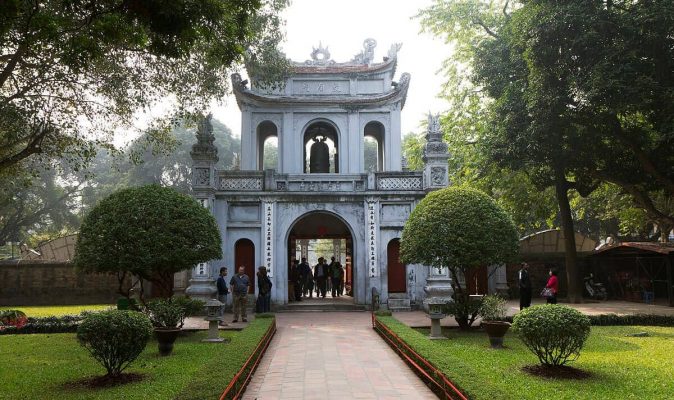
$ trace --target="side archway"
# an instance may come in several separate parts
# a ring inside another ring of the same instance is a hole
[[[400,260],[400,238],[396,238],[388,242],[387,249],[387,260],[388,282],[388,293],[404,293],[407,291],[406,280],[406,267]]]
[[[249,288],[249,293],[254,293],[255,273],[255,247],[253,242],[248,239],[240,239],[235,242],[235,264],[233,274],[237,273],[239,267],[243,265],[245,268],[245,273],[249,277],[251,284]]]

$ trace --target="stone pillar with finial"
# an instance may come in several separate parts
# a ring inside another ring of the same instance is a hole
[[[424,165],[424,189],[428,192],[444,188],[449,185],[448,170],[448,161],[449,157],[447,144],[443,142],[438,115],[433,115],[429,113],[426,140],[423,157]],[[453,292],[451,279],[448,268],[443,266],[429,266],[429,271],[424,289],[427,296],[424,302],[424,308],[432,322],[431,339],[442,339],[439,320],[446,316],[442,311],[442,305],[452,301]]]
[[[213,212],[216,182],[216,165],[218,161],[217,148],[214,144],[215,139],[211,122],[212,115],[210,114],[199,121],[196,134],[197,141],[193,146],[190,153],[192,160],[192,183],[193,195],[201,205]],[[185,293],[193,298],[207,301],[214,297],[217,290],[215,286],[215,280],[212,276],[212,269],[209,262],[197,264],[192,270],[190,284]]]

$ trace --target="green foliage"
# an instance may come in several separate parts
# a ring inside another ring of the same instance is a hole
[[[503,297],[496,295],[486,295],[482,300],[480,306],[479,313],[483,321],[501,321],[505,319],[506,315],[507,305],[507,301]]]
[[[156,299],[148,302],[145,307],[145,312],[155,328],[176,328],[180,324],[182,326],[185,316],[185,309],[179,304],[171,299]]]
[[[378,310],[373,313],[377,316],[391,316],[392,314],[393,313],[389,310]]]
[[[191,198],[172,189],[150,185],[142,187],[120,190],[100,202],[84,219],[77,242],[77,252],[73,264],[87,272],[128,272],[156,283],[167,293],[172,292],[173,273],[191,268],[198,263],[221,257],[221,239],[215,220],[208,210]]]
[[[609,314],[601,314],[599,315],[592,315],[588,316],[593,326],[653,326],[674,327],[674,316],[670,315],[640,314],[623,315]]]
[[[258,319],[262,318],[263,319],[275,318],[275,314],[273,313],[257,313],[256,315],[255,313],[255,318]]]
[[[459,275],[465,276],[467,271],[472,268],[513,261],[517,257],[518,245],[518,237],[516,229],[510,217],[487,195],[474,189],[452,187],[429,193],[415,208],[404,226],[400,251],[401,261],[412,264],[417,263],[428,265],[437,268],[448,267],[452,276],[453,302],[447,305],[449,314],[453,316],[464,330],[475,321],[480,303],[473,304],[465,288],[460,285]]]
[[[85,313],[81,315],[70,315],[43,317],[36,318],[32,317],[27,318],[27,322],[22,326],[5,326],[4,329],[0,329],[0,335],[17,334],[33,334],[56,333],[67,333],[76,332],[80,322],[84,319]]]
[[[583,347],[590,333],[590,319],[575,309],[562,305],[539,305],[524,309],[514,317],[512,327],[522,341],[538,358],[541,364],[550,366],[557,365],[563,365],[578,358]]]
[[[8,310],[0,310],[0,332],[8,328],[14,328],[19,329],[25,326],[28,320],[26,314],[19,310],[12,309]]]
[[[199,315],[204,313],[206,304],[204,301],[183,296],[173,297],[171,301],[183,309],[184,313],[186,317],[192,316]]]
[[[582,356],[573,366],[592,375],[590,379],[579,380],[565,379],[546,379],[526,373],[522,368],[532,363],[531,353],[516,336],[509,338],[507,352],[495,352],[485,342],[483,333],[471,331],[465,332],[454,329],[444,329],[443,333],[451,340],[437,341],[428,340],[429,329],[412,329],[392,317],[377,317],[410,346],[440,370],[472,400],[538,400],[542,399],[579,400],[611,399],[629,397],[655,399],[667,399],[674,390],[674,381],[670,380],[671,372],[670,354],[674,351],[674,329],[658,327],[593,327]],[[628,334],[647,331],[651,336],[645,338],[627,337]]]
[[[483,193],[476,190],[463,188],[446,188],[428,194],[414,209],[404,227],[401,246],[401,260],[405,263],[420,263],[436,267],[447,267],[455,271],[465,271],[470,268],[512,261],[516,257],[518,238],[516,230],[510,218],[493,200]]]
[[[77,331],[77,338],[81,345],[87,349],[93,358],[105,368],[108,376],[117,376],[133,362],[144,349],[152,333],[152,326],[148,318],[140,312],[112,310],[89,315],[81,324]]]
[[[201,331],[184,335],[180,339],[181,344],[175,357],[157,357],[156,347],[149,345],[125,372],[143,375],[144,380],[130,384],[91,388],[83,385],[76,387],[72,385],[100,373],[100,365],[78,344],[74,334],[26,335],[0,336],[0,360],[13,368],[2,368],[3,399],[28,399],[39,398],[53,400],[77,400],[93,398],[104,400],[126,399],[131,400],[174,399],[184,390],[184,395],[197,399],[218,398],[224,389],[253,351],[271,323],[271,319],[259,320],[255,319],[242,331],[220,331],[220,336],[230,342],[225,345],[207,345],[200,341],[207,337],[207,332]]]
[[[171,142],[166,134],[178,119],[196,115],[209,107],[212,100],[220,100],[229,90],[231,67],[249,64],[257,85],[264,86],[283,78],[288,64],[277,48],[284,35],[280,13],[287,4],[287,0],[244,0],[235,2],[191,0],[126,2],[116,0],[31,2],[17,1],[1,2],[0,51],[3,57],[0,61],[0,141],[0,173],[8,173],[24,160],[33,161],[20,166],[26,168],[48,164],[50,158],[64,156],[76,169],[83,166],[95,155],[98,144],[110,147],[113,134],[118,128],[129,129],[136,114],[160,103],[166,112],[150,124],[148,130],[157,142]]]

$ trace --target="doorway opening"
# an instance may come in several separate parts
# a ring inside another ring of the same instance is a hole
[[[321,304],[328,302],[337,303],[353,303],[355,290],[355,272],[353,262],[353,242],[350,229],[342,219],[332,213],[320,211],[315,211],[304,215],[296,221],[290,231],[288,241],[288,267],[296,260],[301,263],[304,258],[311,269],[311,274],[315,276],[319,258],[323,258],[325,264],[329,266],[332,262],[331,258],[335,256],[335,262],[340,264],[342,268],[327,268],[325,280],[325,298],[323,297],[322,282],[318,277],[310,278],[302,282],[302,301],[314,301]],[[295,300],[292,288],[294,282],[289,282],[289,297],[291,301]]]

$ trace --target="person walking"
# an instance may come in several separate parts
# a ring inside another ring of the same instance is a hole
[[[220,274],[216,282],[217,289],[218,293],[218,299],[222,304],[219,310],[219,314],[220,320],[219,325],[224,326],[228,325],[224,321],[224,314],[227,301],[227,295],[229,292],[225,278],[228,274],[228,270],[225,266],[220,269]]]
[[[557,304],[558,283],[557,272],[554,268],[549,271],[549,278],[545,288],[550,289],[551,295],[547,296],[547,304]]]
[[[270,304],[272,283],[268,276],[267,269],[263,266],[259,266],[257,274],[258,294],[259,308],[259,312],[263,313],[270,312]]]
[[[230,281],[230,286],[233,297],[233,308],[234,318],[232,322],[237,323],[240,315],[243,322],[247,322],[247,312],[246,308],[247,304],[247,296],[250,285],[251,287],[249,278],[245,273],[245,266],[239,266],[238,273],[233,276]]]
[[[530,278],[528,270],[529,266],[526,262],[521,262],[521,268],[518,272],[518,280],[520,296],[520,310],[525,308],[530,307],[531,303],[532,295],[532,287]]]

